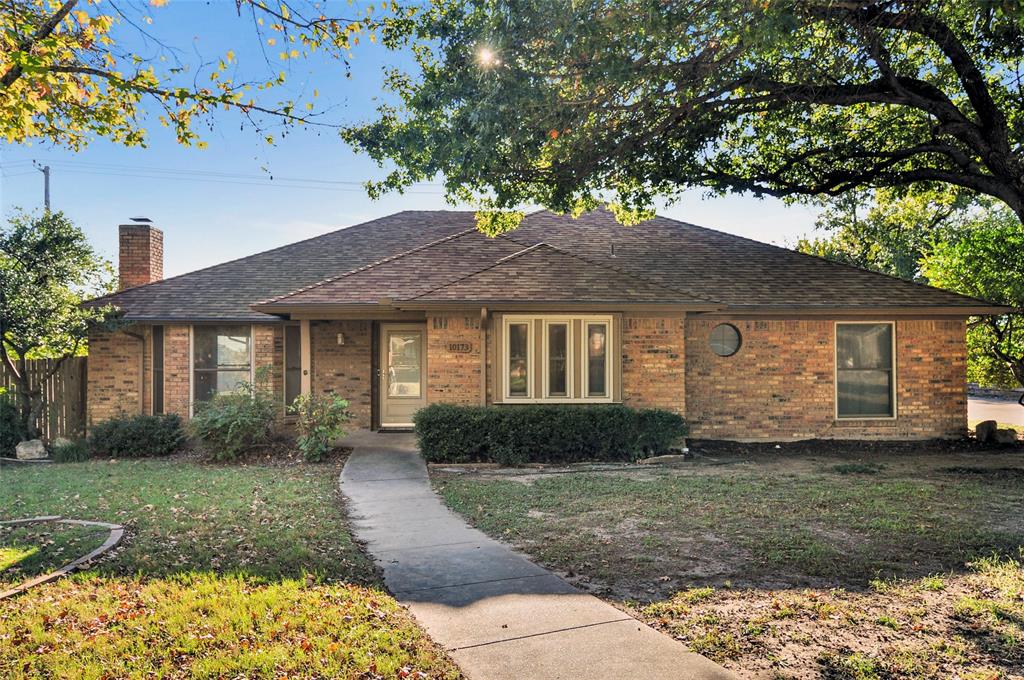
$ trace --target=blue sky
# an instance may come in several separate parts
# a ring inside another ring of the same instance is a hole
[[[449,209],[437,185],[418,186],[403,195],[392,194],[374,202],[368,198],[359,183],[383,174],[370,160],[351,151],[330,128],[291,131],[274,146],[268,146],[255,131],[240,129],[241,118],[226,112],[215,117],[213,130],[198,128],[210,147],[204,150],[178,147],[171,133],[154,122],[145,125],[151,132],[148,148],[127,149],[99,140],[78,154],[41,143],[30,146],[0,144],[0,209],[5,215],[15,208],[35,209],[42,206],[42,174],[33,168],[32,161],[50,165],[52,206],[74,218],[101,252],[113,260],[116,254],[116,225],[134,216],[148,216],[165,231],[165,275],[175,275],[405,209]],[[267,70],[252,24],[235,16],[233,2],[172,0],[167,6],[150,10],[153,21],[150,31],[166,44],[180,50],[183,61],[219,56],[231,48],[238,56],[244,75],[264,75]],[[354,50],[349,79],[340,65],[321,60],[293,63],[288,82],[294,94],[318,88],[320,103],[331,106],[330,119],[346,124],[370,119],[381,95],[382,68],[391,65],[412,65],[407,57],[364,43]],[[776,200],[734,196],[710,199],[695,190],[660,214],[784,246],[812,230],[815,212],[803,206],[787,206]],[[135,46],[138,36],[120,29],[115,34],[121,45]],[[154,45],[139,45],[140,50],[154,50]]]

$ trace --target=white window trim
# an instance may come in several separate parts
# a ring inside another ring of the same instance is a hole
[[[611,369],[612,359],[613,337],[612,339],[613,327],[611,317],[584,317],[581,327],[581,333],[582,337],[580,341],[582,362],[581,366],[582,374],[581,386],[582,390],[581,400],[588,402],[611,402],[614,389],[612,382],[613,373]],[[590,325],[605,325],[606,334],[605,343],[605,395],[589,397],[589,351],[588,342]]]
[[[501,403],[517,404],[536,403],[615,403],[614,365],[616,344],[614,319],[612,314],[517,314],[503,316],[501,328],[502,338],[502,399]],[[549,377],[547,368],[549,361],[547,327],[551,323],[567,323],[568,371],[567,397],[547,397]],[[606,345],[606,396],[586,397],[588,373],[584,365],[576,366],[587,357],[586,345],[588,324],[604,324],[607,330]],[[528,362],[527,397],[510,395],[509,364],[510,356],[509,325],[528,324]],[[536,321],[540,321],[542,332],[542,357],[536,357]],[[541,386],[536,385],[536,364],[538,360],[542,362]],[[582,371],[580,382],[581,394],[575,394],[576,370]],[[581,338],[574,337],[574,326],[576,321],[580,321]]]
[[[569,317],[544,317],[542,321],[542,353],[541,360],[542,364],[543,401],[570,400],[574,399],[575,383],[574,377],[575,357],[575,343],[573,337],[573,319]],[[552,396],[550,392],[550,340],[549,329],[550,325],[566,325],[566,395]]]
[[[891,320],[866,320],[864,321],[834,321],[833,326],[833,374],[834,416],[837,421],[895,421],[898,417],[897,387],[898,383],[897,328],[896,322]],[[892,416],[843,416],[839,415],[838,370],[838,329],[839,325],[889,325],[892,329],[891,337],[892,345],[891,390]]]
[[[189,325],[189,368],[188,372],[189,386],[189,399],[188,408],[190,419],[194,414],[195,397],[194,392],[194,336],[196,327],[212,327],[230,325],[246,325],[244,324],[233,324],[226,322],[224,323],[199,324]],[[249,358],[250,368],[249,383],[255,383],[255,325],[249,324],[249,350],[250,354]]]
[[[522,316],[504,316],[502,325],[503,353],[501,370],[503,371],[503,400],[508,403],[531,403],[536,402],[534,380],[536,355],[535,348],[534,317]],[[514,395],[510,393],[511,386],[510,373],[511,344],[509,340],[510,336],[509,329],[511,325],[523,325],[527,325],[527,396]]]

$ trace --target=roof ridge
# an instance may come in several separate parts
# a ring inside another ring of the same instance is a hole
[[[711,302],[718,304],[726,304],[721,301],[716,299],[694,294],[693,292],[672,286],[666,285],[648,278],[645,276],[617,266],[596,261],[574,252],[561,249],[541,241],[538,245],[548,245],[558,251],[566,254],[589,264],[612,270],[616,272],[639,280],[650,285],[653,285],[673,292],[686,295],[695,300]],[[505,234],[505,236],[510,240],[521,245],[526,245]]]
[[[405,298],[406,301],[416,300],[495,268],[512,260],[530,253],[544,247],[564,255],[575,258],[588,264],[613,271],[617,273],[640,281],[648,285],[678,294],[683,294],[694,300],[724,304],[718,301],[694,295],[690,293],[664,285],[628,271],[602,264],[542,241],[528,247],[505,234],[498,237],[526,247],[521,250],[497,260],[491,264],[410,298]]]
[[[154,286],[224,266],[244,261],[258,256],[265,255],[337,234],[344,231],[368,227],[402,214],[411,213],[440,213],[463,214],[471,211],[441,210],[402,210],[366,221],[337,228],[324,233],[284,244],[266,250],[260,251],[214,264],[187,272],[153,281],[110,293],[85,301],[84,304],[103,301],[120,295],[124,293]]]
[[[285,294],[254,303],[252,306],[271,304],[341,279],[388,263],[409,255],[464,236],[471,232],[475,232],[477,228],[471,227],[405,251],[397,253],[359,267],[291,291]]]
[[[833,260],[823,256],[803,252],[795,249],[761,241],[748,237],[663,216],[657,214],[651,221],[664,221],[672,223],[676,228],[683,227],[709,232],[752,243],[760,246],[809,259],[831,267],[845,268],[870,274],[890,280],[912,285],[929,290],[937,291],[988,305],[993,305],[989,301],[917,281],[905,279],[901,277],[870,269],[857,265]]]

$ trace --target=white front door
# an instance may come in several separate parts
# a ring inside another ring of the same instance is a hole
[[[416,411],[426,405],[425,324],[395,324],[381,324],[380,339],[380,423],[382,427],[412,427],[412,417]]]

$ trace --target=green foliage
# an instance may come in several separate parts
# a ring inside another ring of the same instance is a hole
[[[317,55],[346,64],[362,33],[371,39],[407,30],[406,12],[391,3],[381,18],[374,18],[375,7],[349,8],[346,16],[328,16],[323,6],[298,0],[282,0],[268,5],[260,0],[238,0],[238,18],[252,27],[255,40],[264,47],[263,75],[243,67],[232,49],[220,55],[207,54],[189,64],[186,53],[177,49],[169,62],[163,50],[132,51],[130,45],[159,44],[160,9],[168,0],[152,0],[130,8],[92,1],[9,0],[0,16],[0,136],[14,145],[38,140],[78,150],[98,136],[126,146],[146,145],[148,132],[143,126],[146,102],[158,111],[161,125],[172,128],[179,144],[205,146],[195,131],[196,122],[208,123],[217,110],[234,110],[259,132],[265,126],[261,119],[272,119],[276,126],[316,125],[323,112],[316,110],[317,89],[311,87],[305,101],[282,100],[272,95],[288,85],[288,64]],[[274,143],[273,135],[264,136],[268,143]]]
[[[450,199],[478,198],[488,212],[534,203],[565,214],[606,199],[630,215],[653,207],[659,197],[675,200],[691,186],[792,198],[839,195],[855,189],[950,184],[997,198],[1024,217],[1021,151],[1024,146],[1024,95],[1013,77],[1024,58],[1021,5],[983,0],[900,2],[825,2],[726,0],[655,3],[645,0],[503,0],[436,2],[415,15],[411,41],[417,64],[415,71],[392,70],[386,83],[400,102],[382,104],[376,120],[344,130],[344,137],[391,172],[371,189],[376,193],[443,176]]]
[[[108,458],[132,458],[169,455],[179,450],[185,442],[186,436],[180,417],[175,414],[165,415],[140,415],[115,418],[92,426],[88,439],[88,444],[94,456]]]
[[[349,402],[334,394],[319,394],[313,395],[305,394],[297,397],[289,408],[289,412],[298,415],[296,426],[299,434],[297,444],[307,461],[318,462],[329,452],[334,442],[345,434],[344,425],[354,416],[348,410]]]
[[[420,450],[428,461],[456,463],[480,461],[491,461],[510,466],[532,463],[568,463],[592,460],[634,460],[644,454],[664,453],[686,435],[687,427],[682,417],[675,413],[652,409],[639,410],[617,405],[543,405],[472,407],[444,404],[432,404],[417,412],[414,421]]]
[[[257,370],[256,383],[243,382],[238,385],[236,391],[217,393],[208,401],[195,404],[194,413],[188,427],[190,434],[196,438],[211,458],[224,461],[234,460],[268,442],[272,433],[278,406],[272,394],[266,387],[269,366]]]
[[[824,209],[816,219],[815,229],[828,234],[825,238],[803,238],[797,244],[797,249],[806,253],[909,280],[927,282],[921,270],[921,259],[938,235],[954,230],[968,228],[973,223],[984,218],[993,203],[963,191],[943,187],[913,192],[889,189],[852,192],[823,203]]]
[[[968,335],[969,358],[974,366],[971,376],[983,383],[1006,383],[1007,373],[1020,385],[1024,386],[1024,260],[1024,226],[1007,211],[996,211],[982,224],[947,235],[932,246],[924,261],[924,273],[934,285],[1017,309],[1016,313],[979,319],[971,323]]]
[[[106,305],[83,306],[82,301],[111,290],[113,283],[112,267],[93,250],[82,231],[60,212],[49,212],[37,215],[18,212],[0,232],[0,357],[14,378],[15,390],[24,428],[30,436],[37,436],[37,423],[42,404],[41,379],[30,386],[24,361],[29,357],[43,356],[60,360],[75,355],[84,345],[91,325],[112,322],[114,309]],[[59,362],[51,369],[56,372]]]
[[[26,438],[25,428],[17,408],[8,395],[0,394],[0,457],[14,457],[16,445]]]
[[[50,457],[56,462],[82,462],[88,460],[91,456],[91,452],[87,440],[80,439],[55,442],[50,449]]]

